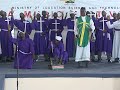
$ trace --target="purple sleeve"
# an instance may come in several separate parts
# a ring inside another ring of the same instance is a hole
[[[32,31],[32,27],[31,23],[28,23],[27,26],[27,30],[26,30],[29,35],[30,35]]]
[[[51,29],[51,18],[48,22],[48,29]]]
[[[13,44],[17,44],[18,41],[19,40],[11,37],[13,36],[9,35],[9,38],[10,42],[15,43]]]
[[[63,30],[63,24],[64,20],[61,20],[61,28],[59,29]]]
[[[10,27],[11,25],[11,32],[13,30],[14,26],[14,18],[11,18]]]
[[[15,19],[13,19],[13,22],[16,27],[20,26],[19,25],[18,21],[19,23],[19,21]]]
[[[45,20],[45,23],[48,28],[49,22],[49,20]]]
[[[100,29],[100,23],[99,25],[100,19],[99,19],[97,20],[96,21],[96,28],[99,29]]]
[[[62,25],[65,26],[67,25],[67,20],[65,19],[61,20],[63,21]]]
[[[113,29],[109,29],[107,26],[107,31],[108,33],[112,33],[113,31]],[[111,25],[112,24],[112,20],[110,20]]]
[[[35,28],[35,20],[33,20],[31,24],[31,27],[33,31]]]

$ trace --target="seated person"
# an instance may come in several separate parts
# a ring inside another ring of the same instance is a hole
[[[54,42],[50,41],[48,47],[48,53],[49,57],[53,56],[54,60],[58,63],[57,64],[63,65],[61,64],[66,64],[68,61],[68,54],[65,50],[64,52],[64,45],[62,41],[61,42],[62,38],[61,36],[56,36],[55,41]]]

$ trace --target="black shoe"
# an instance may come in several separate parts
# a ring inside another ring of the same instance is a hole
[[[118,59],[120,58],[115,58],[116,61],[120,60]]]
[[[119,62],[119,58],[115,58],[115,60],[111,62],[114,63],[118,63]]]
[[[108,59],[108,63],[111,63],[110,59]]]

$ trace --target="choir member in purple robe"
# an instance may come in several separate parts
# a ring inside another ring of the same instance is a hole
[[[90,45],[90,50],[91,54],[90,52],[91,60],[91,61],[95,62],[95,54],[96,42],[95,43],[96,40],[95,31],[94,31],[91,36]],[[86,14],[88,17],[89,15],[90,19],[91,17],[94,23],[95,28],[95,30],[97,26],[96,25],[96,19],[94,15],[96,14],[93,12],[91,12],[87,11]]]
[[[107,22],[106,13],[105,11],[102,11],[102,17],[98,19],[98,28],[99,28],[96,33],[96,37],[97,51],[98,57],[98,61],[101,61],[102,60],[101,57],[102,52],[106,52],[107,44],[107,30],[108,28],[106,22]]]
[[[28,36],[30,35],[32,30],[32,26],[30,22],[27,20],[25,20],[25,15],[22,13],[20,13],[20,18],[22,19],[18,20],[14,20],[14,25],[21,31],[25,32],[26,33],[26,37],[30,37]],[[19,33],[19,32],[18,31],[18,33]]]
[[[56,40],[54,41],[50,41],[48,48],[48,53],[49,55],[53,55],[54,59],[57,63],[58,64],[66,64],[68,61],[68,54],[65,50],[64,52],[64,46],[61,40],[62,40],[62,37],[60,36],[56,36]]]
[[[11,38],[11,41],[15,44],[17,48],[15,56],[14,65],[15,70],[16,68],[23,69],[31,69],[33,64],[34,49],[33,41],[25,36],[25,33],[21,31],[20,33],[19,31],[18,38],[17,39],[13,38]]]
[[[50,40],[49,37],[49,31],[48,27],[49,23],[49,18],[48,20],[49,16],[47,15],[47,11],[42,11],[42,18],[44,21],[46,25],[46,31],[45,29],[46,33],[45,35],[46,37],[46,45],[48,48],[49,40]],[[48,55],[47,52],[47,50],[44,55],[45,59],[45,61],[49,61]],[[47,49],[47,48],[46,47],[46,49]]]
[[[49,28],[48,30],[49,21],[47,16],[47,12],[46,11],[42,11],[42,18],[44,21],[46,25],[46,34],[47,46],[49,42]]]
[[[113,15],[113,19],[110,20],[110,23],[113,24],[116,20],[117,22],[117,13],[114,12]],[[114,33],[114,29],[112,29],[113,31],[111,35],[112,37],[112,45],[113,43]],[[119,58],[114,58],[116,59],[112,62],[115,63],[113,62],[118,62],[119,60]]]
[[[72,11],[70,14],[70,18],[69,18],[64,21],[65,22],[64,26],[65,25],[67,29],[66,42],[66,50],[68,53],[69,57],[73,57],[74,56],[75,44],[75,40],[74,27],[74,17],[75,15]]]
[[[110,62],[112,54],[113,41],[113,29],[109,29],[108,27],[107,32],[107,41],[106,45],[107,43],[106,48],[107,58],[108,62]],[[110,20],[111,25],[112,23],[112,19],[111,21],[110,16],[107,16],[107,19]]]
[[[33,24],[33,27],[35,31],[34,40],[35,56],[36,54],[37,56],[41,54],[45,54],[44,55],[46,54],[47,44],[46,34],[47,32],[47,25],[45,19],[46,18],[41,17],[39,13],[38,12],[36,16],[37,20],[34,20],[32,24]]]
[[[0,27],[1,31],[0,36],[1,34],[0,38],[1,36],[1,45],[2,53],[3,61],[2,59],[3,62],[7,61],[11,61],[14,54],[13,51],[14,53],[13,48],[13,43],[10,42],[9,38],[9,34],[7,33],[10,33],[13,28],[13,21],[12,17],[10,21],[10,19],[6,17],[6,12],[2,11],[2,18],[0,20]],[[8,27],[10,24],[11,30],[8,31]]]
[[[50,35],[50,40],[53,41],[55,40],[55,36],[58,36],[56,35],[61,36],[61,33],[63,29],[62,20],[57,19],[58,15],[56,12],[55,12],[53,16],[54,16],[54,19],[50,19],[49,22],[49,26],[50,32],[48,33],[50,33],[49,37]]]

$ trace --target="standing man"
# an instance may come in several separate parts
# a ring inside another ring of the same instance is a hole
[[[109,29],[108,27],[107,32],[107,41],[106,45],[107,43],[106,47],[107,59],[108,62],[110,62],[112,54],[113,41],[113,29]],[[107,19],[111,21],[110,22],[112,25],[112,20],[111,20],[109,15],[108,14]]]
[[[114,12],[113,15],[113,19],[110,19],[110,23],[113,24],[116,20],[117,22],[117,13]],[[114,28],[110,31],[112,32],[111,37],[112,35],[112,45],[113,47],[113,43],[114,35],[115,33]],[[118,62],[119,58],[115,58],[115,61],[113,62]],[[111,55],[112,55],[112,54],[111,53]]]
[[[12,33],[11,32],[13,28],[13,20],[8,18],[7,17],[6,12],[4,11],[2,11],[1,16],[2,14],[2,18],[0,20],[0,24],[1,34],[0,32],[1,36],[0,35],[1,39],[1,43],[2,55],[3,59],[2,60],[3,62],[7,61],[11,61],[14,53],[13,52],[13,46],[12,42],[9,41],[9,35],[12,35],[8,33]],[[11,28],[10,32],[9,30],[8,32],[8,26],[12,27]]]
[[[47,16],[47,12],[46,11],[42,11],[42,21],[43,19],[46,25],[46,29],[45,32],[46,30],[46,35],[47,45],[48,47],[49,39],[49,31],[48,27],[49,21]]]
[[[102,11],[102,17],[98,19],[98,28],[96,37],[97,49],[98,57],[98,61],[101,61],[103,59],[101,58],[102,52],[106,52],[107,44],[107,30],[108,28],[106,24],[107,20],[106,16],[106,12],[104,11]]]
[[[46,29],[45,27],[45,31],[46,43],[46,49],[47,49],[49,42],[49,31],[48,27],[49,23],[49,15],[46,14],[48,14],[47,11],[42,11],[42,20],[44,21],[45,25]],[[44,58],[45,56],[45,61],[48,61],[49,60],[47,51],[45,51]]]
[[[117,21],[113,22],[113,24],[111,24],[109,20],[107,23],[107,25],[109,29],[115,28],[114,29],[115,33],[114,34],[113,44],[112,55],[112,60],[110,61],[114,61],[112,62],[116,61],[116,58],[118,62],[120,59],[120,13],[118,13],[117,16]]]
[[[39,13],[38,12],[36,16],[37,20],[34,20],[33,23],[34,31],[35,29],[34,41],[35,55],[38,56],[41,54],[45,55],[46,54],[47,44],[46,34],[47,30],[47,25],[44,19],[44,18],[41,17]]]
[[[91,33],[94,32],[95,28],[94,23],[92,19],[90,17],[86,16],[86,11],[85,7],[81,7],[80,12],[81,16],[76,19],[78,20],[76,20],[74,29],[77,40],[77,44],[76,53],[75,60],[78,64],[78,67],[80,67],[81,62],[84,62],[87,68],[88,64],[89,60],[90,62],[90,45]]]
[[[96,31],[94,31],[91,36],[90,47],[90,51],[91,61],[95,62],[95,53],[96,44],[95,40],[96,42],[95,32]],[[96,22],[97,21],[94,15],[95,15],[95,13],[87,11],[86,14],[88,16],[93,20],[95,27],[96,30],[96,25],[97,27]]]
[[[74,19],[75,15],[72,11],[70,14],[70,18],[69,18],[64,21],[65,23],[66,30],[65,28],[66,31],[67,29],[66,33],[67,31],[66,39],[65,37],[66,45],[65,43],[66,47],[65,45],[66,49],[67,53],[68,52],[69,57],[73,57],[74,56],[75,44],[75,40],[74,27],[74,23],[75,17]]]
[[[25,16],[24,13],[20,13],[20,18],[22,19],[18,20],[14,20],[14,23],[15,25],[19,30],[25,32],[23,33],[27,33],[25,34],[27,38],[28,36],[29,38],[30,33],[31,35],[32,28],[31,23],[29,21],[25,20]],[[18,31],[18,33],[19,33],[19,32]]]
[[[54,19],[49,20],[49,27],[50,31],[49,34],[50,32],[49,36],[51,41],[54,41],[56,36],[59,35],[57,36],[61,36],[61,33],[63,29],[62,20],[57,19],[58,15],[56,12],[53,14]]]

